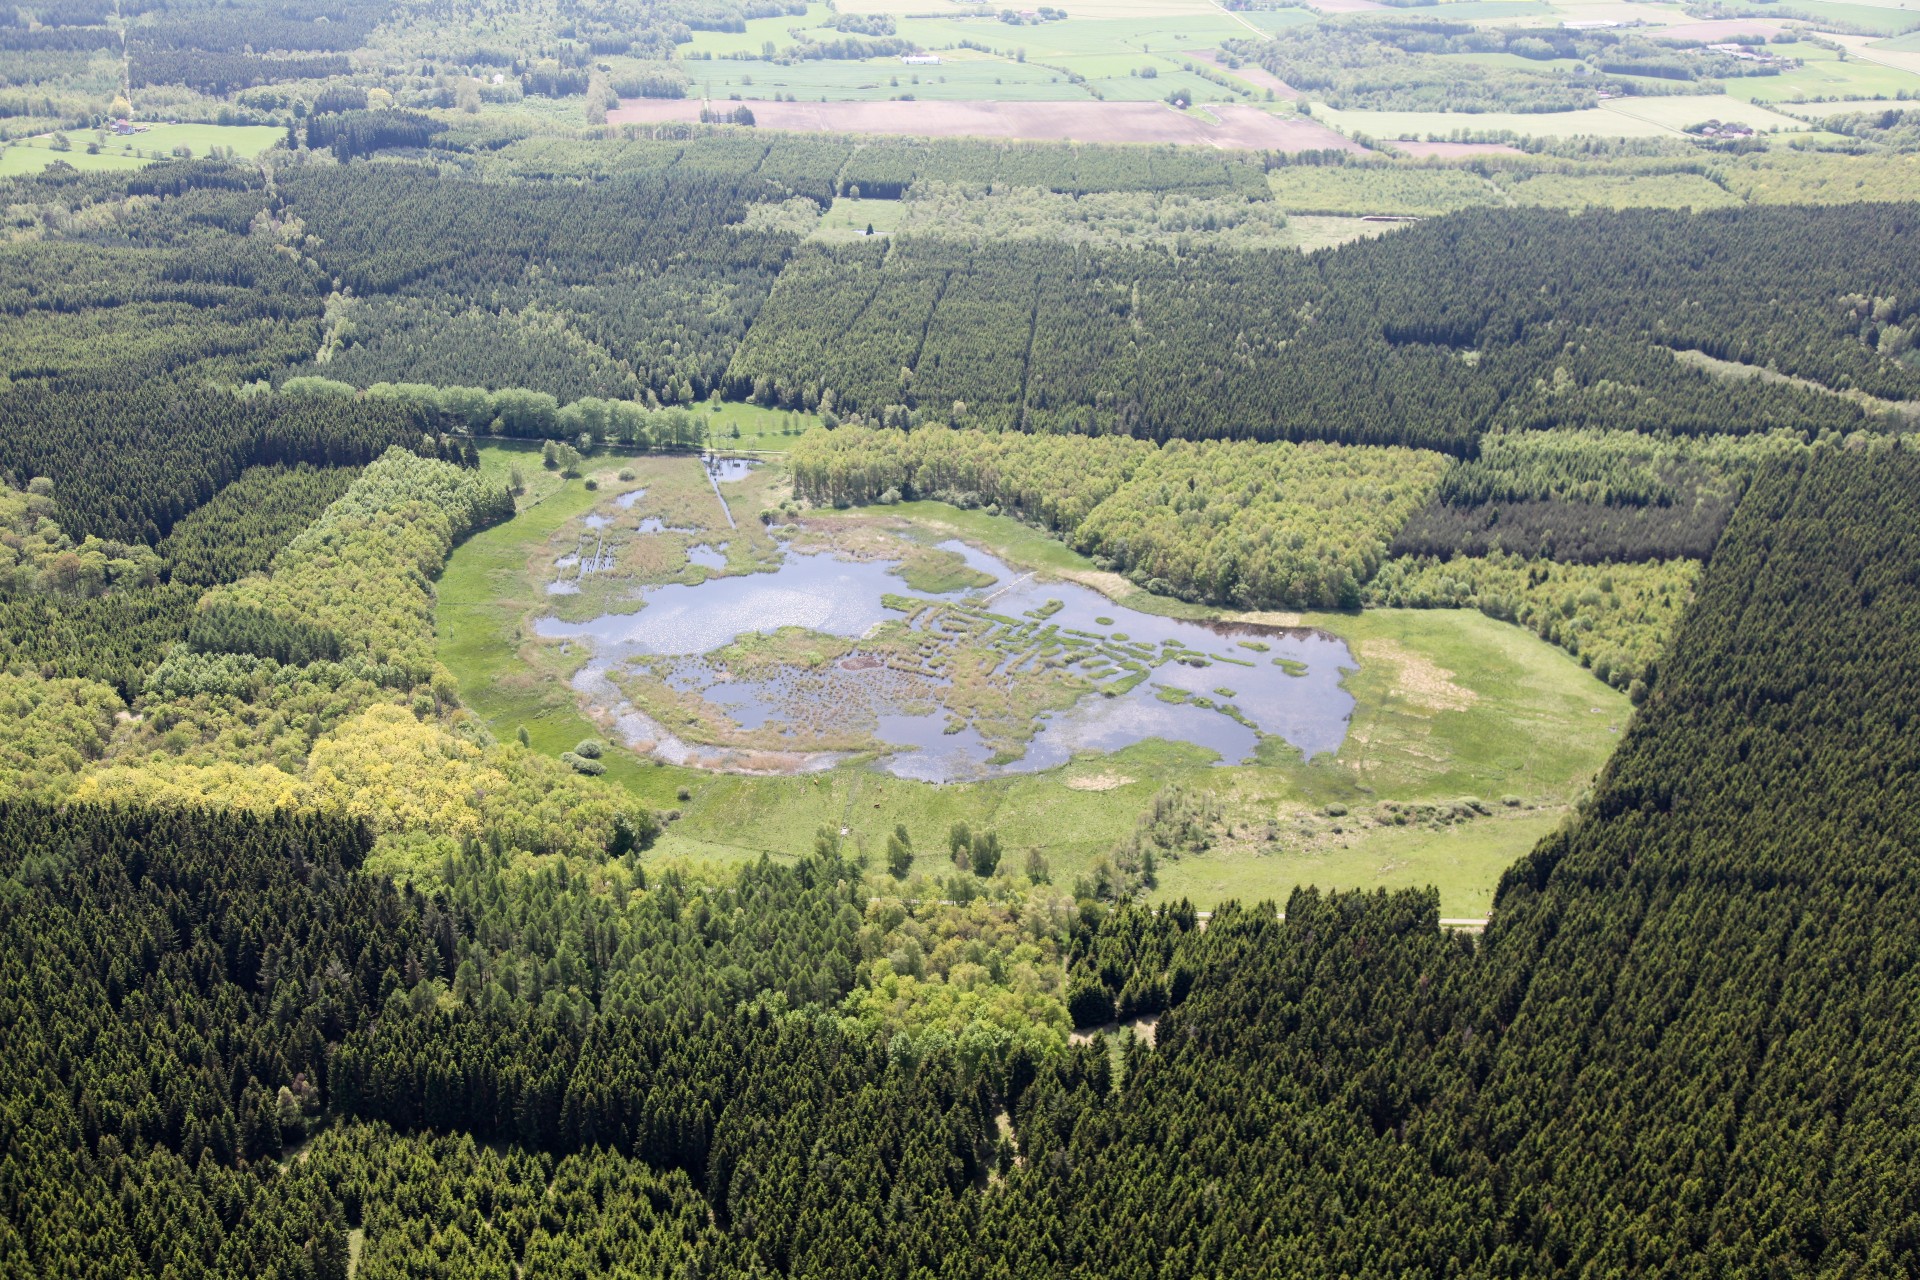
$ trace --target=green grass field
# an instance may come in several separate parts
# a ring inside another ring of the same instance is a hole
[[[710,55],[717,58],[735,54],[762,55],[766,43],[770,41],[779,49],[795,42],[791,31],[824,28],[831,14],[825,4],[809,3],[805,15],[780,14],[746,20],[744,32],[694,31],[689,42],[679,46],[679,57]],[[837,37],[840,33],[829,31],[821,35]]]
[[[831,243],[864,239],[870,226],[876,234],[891,233],[897,229],[906,212],[905,202],[896,200],[854,199],[839,196],[822,216],[809,237],[813,240]]]
[[[1016,868],[1036,849],[1066,885],[1124,838],[1161,788],[1175,782],[1210,795],[1222,815],[1214,848],[1164,864],[1159,892],[1209,906],[1226,898],[1282,898],[1298,883],[1360,887],[1437,885],[1448,916],[1482,916],[1500,871],[1563,817],[1611,749],[1628,713],[1625,699],[1530,633],[1469,611],[1387,611],[1299,618],[1345,639],[1359,664],[1345,682],[1357,703],[1345,745],[1309,764],[1282,750],[1256,764],[1219,768],[1208,751],[1154,740],[1042,773],[947,787],[913,782],[853,764],[815,775],[776,777],[712,774],[650,763],[618,748],[607,752],[607,779],[652,806],[679,811],[656,856],[719,863],[806,851],[818,828],[845,829],[851,847],[877,857],[894,823],[905,823],[920,852],[916,871],[943,871],[945,831],[956,820],[998,831]],[[595,495],[542,469],[533,449],[488,444],[481,464],[495,475],[517,465],[530,485],[515,520],[475,536],[456,550],[438,586],[438,656],[458,677],[464,701],[502,738],[525,726],[533,747],[556,754],[599,731],[581,712],[566,681],[576,660],[526,639],[524,629],[546,599],[527,568],[554,532],[592,507]],[[1050,537],[1010,519],[933,503],[907,503],[878,510],[984,547],[1014,565],[1075,578],[1155,611],[1207,615],[1209,611],[1144,595]],[[589,473],[617,470],[619,456],[591,459]]]
[[[965,51],[943,55],[943,63],[932,67],[908,67],[895,59],[807,61],[785,66],[769,62],[721,59],[684,63],[696,93],[720,100],[736,95],[747,101],[772,99],[777,93],[805,101],[884,101],[907,95],[924,100],[967,101],[997,100],[1014,101],[1087,100],[1085,91],[1069,81],[1064,71]]]
[[[1728,15],[1774,18],[1788,17],[1781,10],[1789,10],[1791,16],[1804,16],[1819,20],[1829,20],[1876,34],[1894,36],[1920,28],[1920,8],[1915,8],[1910,0],[1903,4],[1839,3],[1832,0],[1789,0],[1782,5],[1726,3],[1717,7]]]
[[[87,154],[78,144],[69,152],[56,152],[45,146],[19,142],[0,150],[0,177],[40,172],[55,161],[62,161],[83,172],[132,169],[138,169],[150,164],[152,160],[105,153],[94,155]]]
[[[812,413],[771,408],[740,402],[721,402],[717,405],[710,404],[699,410],[708,417],[710,446],[721,451],[732,449],[785,452],[798,436],[820,424],[820,418]],[[868,204],[878,205],[886,202],[873,201]]]
[[[1852,56],[1842,61],[1837,53],[1802,42],[1784,49],[1805,64],[1779,75],[1732,79],[1725,82],[1730,95],[1765,104],[1808,98],[1892,98],[1904,91],[1910,94],[1920,93],[1920,75]]]
[[[266,151],[285,138],[284,130],[269,126],[225,126],[205,124],[155,124],[149,131],[124,138],[83,129],[66,131],[72,149],[62,152],[53,150],[52,135],[41,135],[13,142],[0,152],[0,176],[37,172],[59,159],[82,171],[122,170],[138,168],[172,156],[173,148],[184,145],[196,157],[209,155],[215,147],[232,148],[238,156],[250,158]],[[98,154],[87,153],[89,143],[98,145]]]
[[[1446,138],[1461,130],[1473,133],[1508,132],[1526,137],[1677,137],[1686,126],[1711,119],[1745,123],[1758,130],[1801,131],[1805,123],[1759,105],[1724,94],[1621,98],[1587,110],[1549,113],[1342,111],[1315,102],[1312,116],[1350,136],[1364,136],[1382,140]]]

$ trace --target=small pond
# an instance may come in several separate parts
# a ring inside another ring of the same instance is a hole
[[[1355,703],[1339,682],[1355,664],[1344,642],[1319,631],[1181,621],[1135,612],[1071,581],[1040,580],[958,541],[941,544],[993,579],[992,585],[941,595],[911,591],[889,563],[787,551],[776,571],[645,588],[643,609],[575,623],[543,618],[535,626],[541,637],[591,643],[593,656],[576,677],[575,686],[614,714],[626,739],[670,760],[714,767],[768,767],[790,771],[828,767],[844,754],[798,750],[768,766],[769,752],[686,743],[634,708],[607,677],[641,663],[677,692],[696,694],[745,731],[839,718],[866,725],[871,739],[899,748],[880,757],[879,767],[903,777],[944,783],[1053,768],[1084,751],[1113,751],[1150,738],[1191,743],[1217,752],[1223,764],[1250,762],[1263,734],[1282,739],[1308,758],[1340,748]],[[744,636],[795,627],[857,642],[884,622],[904,619],[928,643],[959,633],[1007,679],[1064,662],[1091,687],[1070,706],[1036,714],[1023,750],[990,744],[977,727],[939,702],[946,682],[937,664],[910,670],[861,655],[860,649],[818,671],[787,667],[761,679],[740,678],[706,656]],[[699,564],[723,558],[702,546]]]

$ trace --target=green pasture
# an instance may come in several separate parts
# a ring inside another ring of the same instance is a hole
[[[1883,99],[1843,99],[1834,101],[1797,103],[1775,102],[1775,107],[1782,112],[1799,117],[1821,120],[1831,116],[1867,112],[1877,112],[1891,109],[1912,108],[1912,103],[1889,102]]]
[[[62,161],[84,172],[143,168],[153,160],[105,152],[95,155],[88,154],[78,142],[71,151],[57,152],[46,146],[23,140],[0,149],[0,177],[40,172],[56,161]]]
[[[825,27],[831,13],[824,4],[809,4],[804,15],[783,14],[746,20],[744,32],[694,31],[690,42],[679,46],[679,56],[684,59],[689,55],[710,55],[719,58],[734,54],[747,54],[757,58],[762,55],[766,43],[770,41],[779,49],[795,43],[791,31]],[[840,33],[829,30],[820,38],[838,38]]]
[[[1283,902],[1295,886],[1360,889],[1434,886],[1439,890],[1444,918],[1485,919],[1500,876],[1566,819],[1566,809],[1557,808],[1502,811],[1458,825],[1412,827],[1356,832],[1323,845],[1277,842],[1273,847],[1226,856],[1199,855],[1162,863],[1153,900],[1213,904],[1230,900]]]
[[[710,446],[722,452],[732,449],[785,452],[799,435],[820,424],[819,416],[810,412],[777,409],[744,402],[722,401],[694,407],[707,418]],[[859,202],[875,208],[889,202],[869,201]]]
[[[719,100],[735,96],[751,102],[788,94],[801,101],[883,101],[909,95],[916,99],[951,101],[1007,100],[1012,101],[1085,100],[1086,94],[1060,70],[963,51],[954,55],[944,54],[939,66],[907,66],[897,59],[825,60],[782,65],[763,61],[714,60],[685,63],[695,93]]]
[[[66,130],[71,149],[55,152],[51,133],[17,140],[0,152],[0,176],[38,172],[57,159],[83,171],[127,170],[173,157],[173,148],[185,145],[195,157],[205,157],[216,147],[231,148],[242,157],[253,157],[273,147],[285,137],[285,130],[271,126],[229,126],[187,123],[153,125],[148,131],[124,137],[89,129]],[[97,145],[98,154],[88,154],[88,145]]]
[[[1727,123],[1744,123],[1757,131],[1773,129],[1789,131],[1805,128],[1803,123],[1757,104],[1743,101],[1725,93],[1708,95],[1674,95],[1654,97],[1628,97],[1606,103],[1602,110],[1644,121],[1673,130],[1682,130],[1691,125],[1712,119]]]
[[[1719,15],[1790,20],[1797,17],[1846,25],[1873,34],[1895,36],[1920,29],[1920,9],[1913,6],[1910,0],[1903,4],[1842,3],[1831,0],[1791,0],[1779,5],[1754,3],[1742,4],[1735,1],[1717,6]]]
[[[1900,92],[1920,93],[1920,75],[1850,55],[1843,61],[1836,52],[1802,42],[1782,50],[1803,61],[1803,65],[1775,76],[1746,77],[1724,81],[1730,95],[1758,102],[1789,102],[1797,98],[1859,98],[1896,97]]]
[[[842,196],[837,198],[819,220],[809,238],[816,241],[833,243],[864,239],[870,226],[876,234],[889,234],[897,229],[906,212],[906,203],[898,200],[856,199]]]

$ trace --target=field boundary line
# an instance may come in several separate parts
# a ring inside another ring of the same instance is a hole
[[[1262,30],[1237,13],[1227,9],[1216,0],[1213,0],[1213,7],[1221,13],[1248,29],[1257,37],[1263,40],[1269,40],[1273,38],[1270,34]]]

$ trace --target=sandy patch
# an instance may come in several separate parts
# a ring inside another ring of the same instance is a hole
[[[1131,784],[1134,778],[1109,772],[1066,779],[1064,785],[1073,790],[1087,792],[1104,792]]]
[[[1392,640],[1373,639],[1359,645],[1359,655],[1363,661],[1379,661],[1395,668],[1392,691],[1414,705],[1436,712],[1465,710],[1477,701],[1477,693],[1453,682],[1453,673]]]
[[[1278,116],[1249,105],[1209,105],[1213,121],[1197,112],[1182,112],[1158,102],[953,102],[916,100],[887,102],[787,103],[756,101],[748,103],[760,128],[788,131],[950,137],[956,136],[1093,143],[1167,143],[1282,152],[1317,150],[1364,151],[1358,144],[1318,122]],[[691,99],[632,99],[609,114],[609,124],[641,124],[697,120],[702,104]]]
[[[1300,613],[1277,611],[1251,611],[1231,613],[1223,615],[1222,621],[1280,628],[1297,628],[1303,625]]]
[[[1110,571],[1088,570],[1055,570],[1050,572],[1055,576],[1084,585],[1119,603],[1124,603],[1125,598],[1142,590],[1122,575]]]

